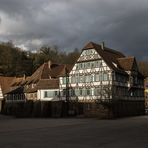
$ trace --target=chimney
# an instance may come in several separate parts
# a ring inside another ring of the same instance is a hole
[[[104,40],[101,44],[101,49],[104,50],[105,45]]]

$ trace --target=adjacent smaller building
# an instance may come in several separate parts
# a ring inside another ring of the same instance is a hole
[[[37,101],[37,100],[44,101],[57,101],[61,100],[59,86],[59,76],[65,75],[66,66],[67,68],[72,67],[68,65],[62,65],[53,63],[50,61],[48,61],[40,66],[31,76],[27,77],[14,78],[11,84],[10,83],[10,87],[9,91],[6,92],[6,102],[10,103],[13,102],[24,102],[28,100]]]
[[[60,100],[59,81],[59,76],[66,72],[65,71],[65,66],[67,65],[63,65],[52,63],[50,60],[39,67],[32,75],[28,80],[24,87],[24,92],[27,100],[31,100],[50,101],[58,101]]]

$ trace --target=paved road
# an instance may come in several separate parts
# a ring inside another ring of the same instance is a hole
[[[107,120],[85,119],[21,119],[5,118],[3,121],[3,117],[0,116],[0,148],[133,148],[148,148],[148,116],[135,117],[131,118],[127,118],[115,120]]]

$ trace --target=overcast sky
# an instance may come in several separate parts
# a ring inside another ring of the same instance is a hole
[[[148,60],[148,0],[0,0],[0,41],[7,41],[12,40],[14,44],[25,49],[34,50],[38,49],[43,45],[57,45],[61,50],[70,51],[76,48],[81,49],[87,42],[91,41],[99,43],[105,41],[105,46],[121,51],[127,55],[133,55],[137,57],[141,60]]]

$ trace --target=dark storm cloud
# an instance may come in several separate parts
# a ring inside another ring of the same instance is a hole
[[[148,38],[148,1],[146,0],[106,0],[49,0],[0,0],[0,20],[2,20],[0,24],[0,40],[12,40],[16,45],[33,50],[38,48],[43,45],[47,44],[52,45],[58,45],[61,49],[66,50],[71,50],[76,47],[81,48],[89,41],[99,42],[104,41],[106,42],[106,46],[123,51],[127,55],[132,55],[136,56],[140,59],[148,59],[147,53],[148,46],[147,42]]]

